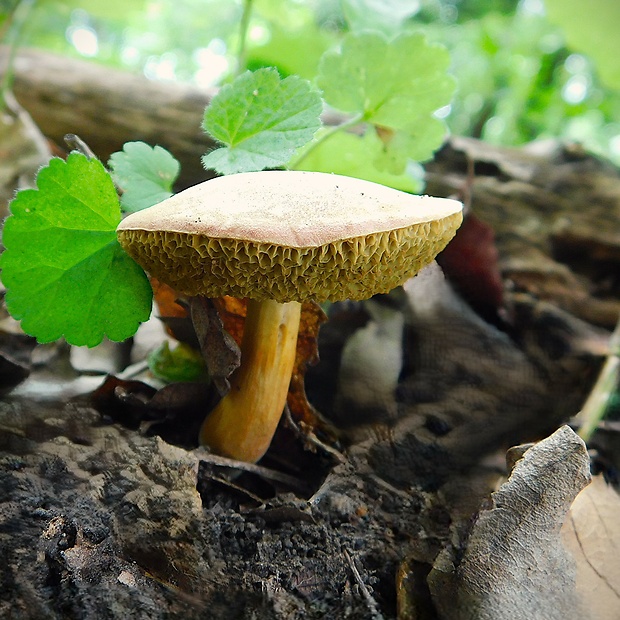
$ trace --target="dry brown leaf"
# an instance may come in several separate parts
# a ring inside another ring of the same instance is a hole
[[[160,316],[165,317],[184,318],[189,316],[187,308],[178,303],[179,295],[173,288],[151,276],[149,277],[155,300],[157,304]]]
[[[475,307],[499,309],[503,304],[503,284],[499,266],[499,256],[495,241],[495,234],[492,228],[470,211],[465,218],[463,223],[452,241],[439,256],[437,260],[448,278],[455,285],[464,298]]]
[[[441,620],[576,620],[586,617],[575,589],[575,568],[571,558],[562,545],[560,531],[572,502],[589,481],[589,459],[584,443],[567,425],[549,437],[528,449],[516,463],[510,477],[491,498],[489,508],[480,512],[462,552],[452,554],[446,550],[440,554],[428,579],[430,589]]]
[[[209,374],[219,394],[223,397],[230,389],[228,378],[235,369],[239,367],[241,359],[241,354],[238,344],[223,326],[223,321],[214,301],[210,299],[201,297],[195,297],[190,300],[190,305],[192,321]]]
[[[321,324],[327,321],[327,317],[320,306],[313,302],[303,302],[302,308],[299,333],[298,337],[296,358],[287,400],[289,407],[294,418],[312,427],[316,427],[318,422],[316,411],[308,401],[305,394],[304,379],[307,366],[316,364],[319,358],[318,353],[318,332]]]
[[[618,620],[620,616],[620,497],[616,490],[605,482],[604,478],[599,475],[593,479],[592,484],[582,491],[574,501],[562,530],[562,540],[565,547],[573,556],[577,566],[577,591],[581,598],[584,608],[588,610],[590,620]]]

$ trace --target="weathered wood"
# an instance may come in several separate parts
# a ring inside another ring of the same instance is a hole
[[[181,185],[189,185],[209,177],[201,165],[200,158],[213,144],[200,128],[204,109],[213,93],[187,84],[152,81],[142,76],[104,67],[95,63],[65,57],[32,49],[19,51],[15,63],[14,93],[17,99],[49,139],[64,147],[64,134],[77,133],[102,160],[106,161],[111,153],[121,149],[124,143],[131,140],[142,140],[153,145],[158,144],[168,149],[180,160],[182,167]],[[0,49],[0,66],[5,67],[7,50]]]
[[[583,320],[612,329],[616,323],[620,310],[620,171],[607,161],[594,157],[578,145],[554,142],[534,143],[523,148],[496,147],[473,139],[454,137],[427,168],[427,191],[438,196],[458,195],[468,203],[476,214],[494,229],[502,276],[510,288],[533,294],[536,298],[549,301]]]

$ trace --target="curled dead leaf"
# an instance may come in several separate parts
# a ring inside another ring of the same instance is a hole
[[[577,568],[577,580],[576,587],[583,606],[587,609],[591,620],[617,620],[620,616],[620,524],[620,496],[614,488],[606,483],[604,477],[600,475],[594,478],[591,484],[577,496],[562,529],[562,541],[567,550],[572,554]]]
[[[527,450],[516,463],[510,477],[491,498],[489,508],[480,512],[462,551],[455,553],[446,550],[440,554],[427,580],[441,620],[511,620],[531,618],[550,620],[575,620],[585,617],[585,611],[575,589],[575,566],[562,544],[560,531],[572,502],[590,480],[589,459],[584,443],[567,425]]]
[[[503,304],[503,284],[499,264],[499,254],[495,242],[495,233],[491,226],[481,220],[470,210],[467,214],[462,225],[451,242],[440,255],[437,260],[449,279],[457,288],[464,298],[476,308],[498,310]]]

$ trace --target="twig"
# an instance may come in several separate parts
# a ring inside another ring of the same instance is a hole
[[[237,53],[237,63],[236,74],[238,75],[245,71],[247,62],[246,63],[247,41],[249,24],[252,12],[253,0],[244,0],[243,10],[239,26],[239,45]]]
[[[297,478],[256,464],[239,461],[220,456],[210,453],[203,448],[198,448],[193,451],[198,460],[213,464],[222,467],[233,469],[241,470],[256,474],[264,478],[280,482],[301,491],[307,491],[303,482]]]
[[[364,582],[359,571],[356,566],[353,559],[346,549],[343,551],[354,577],[361,591],[371,614],[372,620],[383,620],[383,616],[380,611],[376,602],[373,598],[368,588]]]
[[[6,11],[5,21],[0,32],[0,39],[9,44],[9,52],[4,70],[4,74],[0,82],[0,112],[8,107],[7,100],[8,94],[12,87],[14,76],[14,63],[17,51],[21,42],[24,30],[27,25],[29,16],[36,3],[36,0],[18,0],[10,9]]]
[[[67,134],[63,137],[66,143],[71,149],[79,152],[86,156],[89,159],[98,159],[94,153],[91,149],[78,135],[74,134]]]
[[[292,415],[288,404],[285,404],[284,413],[287,423],[297,435],[299,437],[313,446],[322,450],[334,458],[337,462],[341,464],[347,461],[346,457],[340,452],[331,446],[323,442],[313,433],[309,431],[302,430],[292,417]]]

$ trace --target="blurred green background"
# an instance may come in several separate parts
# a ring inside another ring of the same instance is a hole
[[[294,73],[313,80],[322,51],[336,44],[343,32],[373,28],[393,35],[406,30],[421,30],[450,49],[453,73],[459,85],[452,105],[440,111],[454,134],[473,136],[495,144],[518,145],[537,139],[560,138],[583,143],[586,148],[620,164],[620,40],[616,33],[620,23],[619,0],[595,0],[588,2],[570,0],[333,0],[253,0],[244,65],[251,68],[275,64],[282,74]],[[0,30],[4,42],[41,48],[138,72],[154,80],[179,80],[206,87],[219,85],[237,71],[240,24],[245,0],[6,0],[0,0]]]

